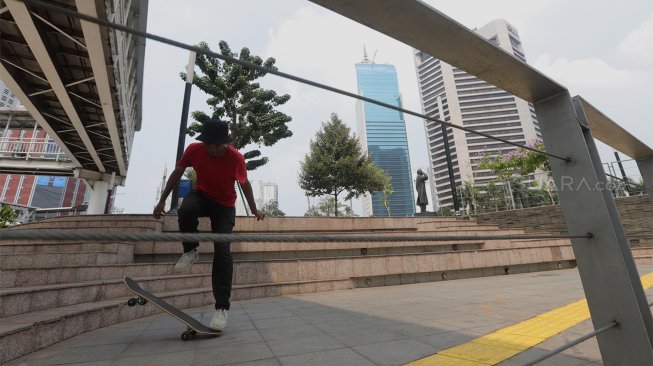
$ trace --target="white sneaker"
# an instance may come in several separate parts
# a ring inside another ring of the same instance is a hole
[[[199,259],[199,255],[197,249],[195,249],[188,252],[184,253],[176,264],[174,268],[174,273],[181,273],[187,271],[192,264]]]
[[[228,310],[222,309],[217,309],[210,323],[210,327],[217,330],[222,330],[227,327],[228,314]]]

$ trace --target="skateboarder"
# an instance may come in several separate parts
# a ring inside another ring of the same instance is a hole
[[[214,119],[203,123],[202,132],[197,138],[200,142],[189,144],[167,182],[159,202],[153,210],[154,218],[160,218],[164,211],[165,200],[172,190],[179,182],[187,167],[193,167],[197,175],[196,187],[184,199],[178,211],[179,232],[198,232],[199,217],[210,217],[212,233],[231,233],[235,222],[235,203],[237,197],[234,186],[235,180],[240,183],[250,208],[258,220],[264,220],[265,214],[257,209],[251,185],[247,178],[247,173],[244,156],[229,144],[229,128],[226,122]],[[214,245],[214,255],[212,271],[212,280],[213,292],[216,302],[215,307],[216,311],[210,324],[211,328],[221,330],[226,327],[230,305],[229,300],[232,286],[233,264],[229,243],[216,243]],[[197,250],[199,242],[183,242],[183,254],[173,269],[178,273],[186,272],[199,257]]]

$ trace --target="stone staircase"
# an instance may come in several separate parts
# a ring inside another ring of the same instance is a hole
[[[181,252],[181,244],[174,242],[104,242],[23,240],[0,242],[0,364],[84,332],[156,313],[158,308],[148,305],[129,308],[125,301],[132,296],[123,283],[124,275],[136,279],[142,286],[180,308],[208,305],[214,302],[211,290],[211,269],[212,243],[204,242],[200,244],[201,259],[184,275],[173,274],[173,266]],[[535,240],[513,239],[433,242],[385,241],[375,242],[233,243],[234,273],[232,300],[377,286],[393,285],[569,268],[576,265],[569,240]],[[259,223],[253,218],[239,217],[235,229],[238,233],[358,235],[385,238],[409,235],[427,236],[524,234],[524,230],[504,229],[457,218],[420,217],[410,218],[313,218],[309,217],[267,218]],[[173,232],[177,230],[176,216],[156,220],[147,215],[89,215],[54,218],[11,229],[72,229],[147,232]],[[208,219],[200,223],[200,231],[211,231]]]

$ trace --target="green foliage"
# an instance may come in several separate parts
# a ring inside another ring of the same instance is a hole
[[[255,70],[233,63],[223,62],[216,58],[203,55],[197,55],[196,64],[200,71],[194,74],[193,84],[209,95],[207,103],[212,109],[211,116],[199,111],[192,112],[192,116],[197,122],[192,123],[188,128],[188,134],[192,136],[201,131],[201,124],[214,117],[229,121],[232,138],[231,144],[239,150],[250,144],[271,146],[280,140],[293,136],[287,125],[293,118],[275,109],[284,104],[290,99],[289,95],[277,95],[276,91],[261,88],[258,82],[253,82],[266,75],[265,71]],[[269,69],[277,70],[274,57],[264,60],[257,56],[251,54],[248,48],[242,48],[240,53],[233,52],[225,41],[219,41],[220,54],[259,65]],[[261,156],[260,150],[252,150],[244,153],[248,170],[253,170],[267,163],[269,158]],[[198,47],[210,51],[209,46],[203,41]],[[186,75],[182,72],[181,77],[185,79]]]
[[[491,211],[499,211],[532,207],[555,204],[555,193],[548,190],[544,187],[539,187],[535,185],[530,186],[525,184],[520,180],[515,178],[507,178],[500,186],[492,182],[482,186],[475,186],[470,182],[466,182],[458,189],[458,193],[460,200],[467,209],[469,214]]]
[[[341,202],[338,206],[337,213],[336,215],[336,206],[334,197],[325,197],[320,200],[318,204],[310,207],[303,216],[357,216],[349,206]]]
[[[15,221],[18,215],[19,214],[8,205],[4,204],[0,209],[0,228],[5,228],[12,225]]]
[[[453,212],[450,208],[446,207],[440,207],[436,213],[437,216],[453,216]]]
[[[392,185],[388,176],[384,174],[383,180],[385,181],[383,185],[382,195],[380,199],[383,205],[386,209],[388,217],[392,215],[391,214],[389,196],[393,194],[394,193]]]
[[[265,203],[261,209],[261,211],[265,213],[268,216],[276,216],[278,217],[287,215],[283,212],[283,211],[279,209],[278,205],[278,201],[272,200],[267,203]]]
[[[463,208],[468,207],[470,212],[474,212],[477,206],[476,199],[480,190],[472,184],[474,183],[467,181],[461,186],[457,186],[457,193],[459,198],[459,202],[461,202]]]
[[[373,162],[364,154],[356,137],[350,134],[350,129],[333,112],[330,121],[323,123],[321,128],[316,135],[315,140],[311,140],[309,154],[305,155],[304,161],[300,163],[300,171],[298,179],[300,187],[305,190],[307,195],[312,197],[330,195],[334,197],[334,203],[337,207],[338,196],[346,192],[345,201],[368,192],[381,192],[389,186],[390,179],[384,171],[375,166]],[[335,212],[336,216],[339,212],[336,208]]]
[[[636,182],[632,179],[628,178],[631,183],[631,191],[633,195],[640,195],[647,194],[647,190],[642,177]]]
[[[531,174],[538,169],[542,170],[546,172],[550,172],[550,168],[547,156],[539,153],[522,148],[520,148],[506,154],[493,156],[486,154],[480,162],[479,167],[483,169],[488,169],[494,171],[498,178],[503,180],[517,174],[523,176]],[[537,140],[528,146],[544,152],[545,148],[543,142]]]

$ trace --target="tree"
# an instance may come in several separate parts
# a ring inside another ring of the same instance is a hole
[[[266,75],[267,71],[255,70],[233,63],[223,62],[216,58],[202,54],[197,55],[196,64],[201,71],[194,74],[193,83],[203,91],[211,96],[207,101],[212,110],[211,116],[199,111],[192,112],[192,116],[197,122],[192,123],[188,129],[188,134],[192,136],[201,131],[201,124],[212,118],[218,118],[229,121],[232,138],[232,145],[239,150],[250,144],[271,146],[280,140],[293,136],[287,125],[292,118],[274,108],[284,104],[290,99],[290,95],[278,95],[275,91],[261,88],[259,84],[254,81]],[[250,54],[249,48],[242,48],[239,54],[233,53],[226,41],[219,41],[220,53],[270,69],[276,70],[274,57],[263,61],[260,57]],[[247,161],[247,170],[253,170],[267,163],[269,158],[261,156],[260,150],[256,149],[248,151],[243,154]],[[199,47],[210,52],[209,46],[203,41]],[[186,77],[185,73],[181,73],[182,79]]]
[[[261,211],[265,213],[268,216],[285,216],[285,213],[281,210],[280,210],[278,206],[278,202],[274,200],[268,201],[270,202],[265,203],[261,209]]]
[[[647,189],[645,184],[643,180],[643,178],[640,178],[638,182],[636,182],[632,179],[631,178],[627,178],[631,183],[631,191],[633,195],[640,195],[647,194]]]
[[[556,203],[552,192],[553,182],[550,175],[551,170],[547,156],[540,153],[522,148],[519,148],[506,154],[493,156],[486,154],[481,160],[479,166],[482,169],[487,169],[492,170],[503,183],[507,194],[505,198],[510,197],[510,204],[515,210],[514,194],[515,190],[512,185],[522,183],[512,178],[516,176],[522,177],[533,173],[538,169],[545,172],[547,176],[545,186],[552,204]],[[538,150],[544,151],[545,147],[542,141],[536,139],[525,145]]]
[[[0,209],[0,228],[4,228],[12,225],[15,221],[18,215],[18,212],[12,209],[9,205],[3,204],[1,208]]]
[[[336,212],[336,206],[335,201],[333,197],[325,197],[320,200],[318,204],[310,207],[303,216],[356,216],[350,206],[344,205],[339,205],[337,215]]]
[[[345,201],[366,193],[383,191],[390,180],[385,172],[374,165],[370,158],[364,154],[356,137],[350,134],[350,129],[333,113],[329,121],[323,123],[321,128],[310,143],[310,153],[305,155],[304,161],[300,163],[300,171],[298,179],[300,187],[305,190],[307,195],[312,197],[327,195],[333,196],[335,208],[334,213],[338,215],[337,205],[339,196],[346,192]]]
[[[465,181],[462,186],[457,187],[457,193],[461,202],[468,214],[475,213],[477,208],[477,204],[476,200],[479,193],[479,189],[470,181]]]

